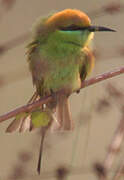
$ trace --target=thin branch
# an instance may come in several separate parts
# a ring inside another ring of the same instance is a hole
[[[124,114],[122,114],[122,117],[117,128],[114,136],[111,143],[110,144],[108,148],[108,151],[105,159],[103,163],[104,164],[98,163],[97,162],[97,167],[100,167],[99,169],[97,168],[95,169],[98,170],[97,173],[100,179],[101,180],[105,179],[106,180],[108,177],[108,173],[113,164],[115,158],[120,151],[120,148],[122,143],[124,139]],[[100,168],[100,172],[99,170]]]
[[[50,101],[52,98],[51,96],[47,96],[33,103],[25,105],[16,109],[5,114],[0,116],[0,122],[1,122],[13,117],[22,112],[30,112],[43,104],[44,104]],[[124,73],[124,67],[120,67],[122,68],[119,68],[115,70],[105,73],[102,74],[92,78],[88,80],[83,81],[82,84],[81,88],[84,88],[91,85],[99,82],[113,77],[121,74]],[[63,92],[60,91],[56,93],[58,93],[58,94]]]
[[[121,162],[120,166],[117,171],[114,177],[113,176],[113,180],[118,180],[122,177],[124,177],[124,161],[122,161],[122,164]]]
[[[113,163],[114,159],[116,155],[120,150],[120,147],[124,138],[124,117],[121,118],[123,119],[121,119],[119,124],[115,133],[115,135],[109,147],[108,153],[107,155],[104,163],[105,169],[108,169],[109,170]]]
[[[99,82],[113,77],[124,73],[124,67],[121,67],[112,71],[106,72],[108,73],[104,73],[100,75],[99,75],[88,80],[83,81],[82,84],[81,88],[87,87],[88,86]]]

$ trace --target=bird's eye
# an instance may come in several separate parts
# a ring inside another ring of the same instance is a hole
[[[74,25],[71,25],[66,27],[61,27],[58,29],[65,31],[75,31],[82,30],[82,28],[78,26]]]

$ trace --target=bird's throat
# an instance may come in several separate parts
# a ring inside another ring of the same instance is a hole
[[[64,60],[65,58],[74,57],[79,54],[80,51],[82,47],[78,42],[69,41],[67,40],[61,41],[57,40],[59,41],[53,41],[55,42],[50,41],[45,44],[41,49],[42,49],[42,54],[44,57],[56,60],[62,59]]]

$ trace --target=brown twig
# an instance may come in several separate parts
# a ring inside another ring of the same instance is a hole
[[[42,99],[30,104],[25,105],[16,109],[5,114],[0,116],[0,122],[1,122],[13,117],[22,112],[29,112],[35,109],[43,104],[44,104],[51,100],[52,97],[51,96],[47,96],[43,98]],[[122,68],[119,68],[115,70],[105,73],[99,75],[88,80],[83,81],[82,84],[81,88],[84,88],[91,85],[99,82],[113,77],[121,74],[124,73],[124,67],[120,67]],[[56,93],[63,93],[60,91],[58,92]]]
[[[117,171],[114,177],[113,176],[113,180],[118,180],[123,176],[124,178],[124,161],[122,161],[122,164],[121,162],[120,166]]]
[[[112,165],[113,162],[116,154],[119,152],[120,148],[121,145],[124,137],[124,116],[120,121],[120,122],[115,133],[115,135],[112,141],[112,142],[109,147],[108,153],[105,160],[104,164],[105,168],[109,170]]]
[[[113,163],[116,156],[120,151],[120,147],[123,141],[124,137],[124,115],[123,113],[122,119],[121,119],[117,128],[114,136],[112,141],[109,146],[107,154],[103,164],[97,163],[97,165],[102,169],[102,173],[104,171],[104,175],[103,173],[100,174],[98,170],[97,174],[99,175],[100,180],[106,179],[104,180],[106,180],[108,176],[108,173],[110,169],[111,168]],[[97,168],[96,169],[97,171]]]

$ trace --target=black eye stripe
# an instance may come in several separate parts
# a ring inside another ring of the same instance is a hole
[[[82,27],[74,25],[70,25],[70,26],[65,27],[61,27],[58,29],[65,31],[74,31],[85,30],[86,28],[87,27]]]

